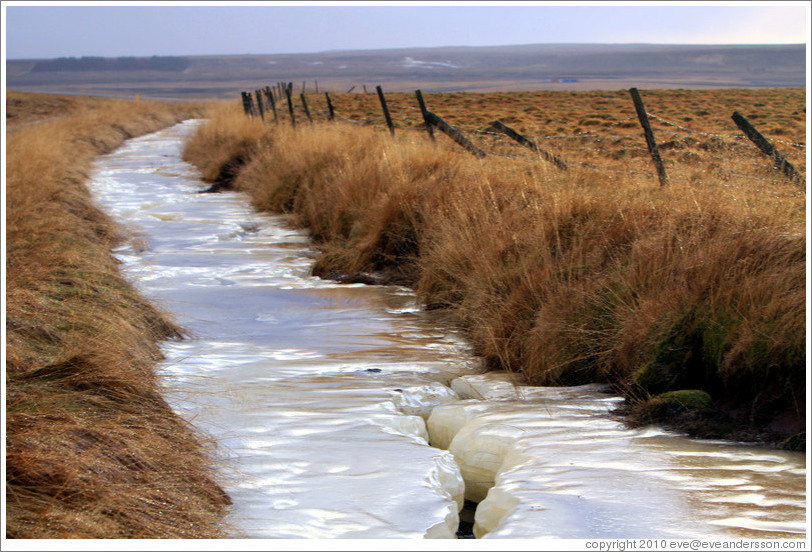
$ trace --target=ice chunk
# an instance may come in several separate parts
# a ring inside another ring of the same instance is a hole
[[[520,398],[519,392],[521,388],[516,387],[515,382],[515,376],[507,372],[489,372],[484,374],[468,375],[462,376],[452,381],[451,388],[463,399],[485,399]]]
[[[466,498],[475,502],[479,502],[485,498],[489,489],[493,486],[496,475],[502,466],[505,456],[514,447],[517,440],[524,432],[519,428],[499,423],[489,423],[487,419],[475,418],[467,423],[454,437],[449,446],[449,450],[456,459],[466,485]]]
[[[423,419],[427,419],[436,406],[459,400],[457,394],[449,387],[437,382],[424,385],[400,389],[396,390],[392,400],[397,409],[405,414],[421,416]]]

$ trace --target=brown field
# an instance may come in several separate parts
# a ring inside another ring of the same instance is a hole
[[[93,110],[110,104],[109,99],[89,96],[73,96],[42,94],[36,94],[12,91],[6,91],[6,119],[7,129],[14,130],[21,126],[41,122],[48,119],[63,117]]]
[[[654,172],[644,137],[628,90],[614,91],[552,92],[439,93],[427,95],[427,108],[461,131],[477,145],[489,152],[529,158],[527,151],[491,128],[491,121],[498,120],[536,141],[539,146],[565,159],[570,158],[578,164],[594,164],[597,169]],[[752,168],[747,166],[747,175],[768,180],[780,178],[765,159],[743,135],[731,118],[734,110],[738,111],[781,151],[800,172],[805,174],[806,118],[805,89],[721,89],[717,90],[640,90],[647,112],[652,115],[651,122],[663,159],[675,178],[706,179],[730,156],[740,165],[744,157],[752,159]],[[336,115],[364,124],[386,128],[378,95],[373,90],[368,94],[330,94]],[[396,126],[406,131],[423,130],[423,120],[414,94],[388,93],[384,90],[390,114]],[[312,94],[306,97],[311,114],[323,120],[327,112],[326,97]],[[297,95],[295,115],[300,122],[307,120]],[[288,120],[287,103],[278,107],[278,116]]]
[[[90,98],[70,98],[9,93],[6,177],[6,538],[215,538],[227,534],[221,520],[230,501],[216,481],[211,444],[172,411],[160,396],[160,387],[154,368],[160,357],[159,340],[180,336],[181,329],[122,278],[109,249],[124,237],[119,228],[95,206],[84,184],[96,156],[111,150],[130,137],[150,132],[204,112],[203,105],[140,103]]]
[[[314,273],[332,278],[342,273],[377,272],[392,282],[411,285],[428,307],[449,309],[490,367],[511,370],[533,384],[612,383],[636,406],[632,419],[644,423],[656,418],[703,436],[777,441],[805,429],[805,185],[782,176],[760,152],[739,137],[730,115],[738,109],[782,149],[805,178],[805,91],[786,90],[642,91],[647,111],[683,128],[654,122],[670,184],[660,187],[627,92],[450,93],[425,95],[428,108],[459,128],[490,155],[478,160],[435,129],[437,143],[428,140],[413,95],[386,94],[397,127],[394,138],[388,136],[376,94],[331,95],[337,114],[353,122],[325,123],[323,95],[307,99],[317,123],[310,125],[297,101],[295,129],[289,124],[286,105],[279,106],[280,125],[245,116],[237,104],[222,110],[189,141],[185,155],[209,180],[232,185],[250,194],[257,209],[286,212],[309,231],[323,251]],[[497,117],[570,163],[564,172],[525,149],[491,133],[488,124]],[[713,401],[699,409],[687,406],[697,404],[695,389],[708,393]],[[657,396],[669,391],[685,391],[674,405]]]

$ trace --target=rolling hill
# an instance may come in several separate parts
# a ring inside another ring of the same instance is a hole
[[[58,93],[126,96],[138,93],[143,96],[173,98],[225,98],[238,96],[240,90],[252,90],[281,81],[295,83],[297,89],[346,91],[354,86],[358,92],[381,83],[387,91],[410,91],[418,87],[427,92],[452,91],[537,90],[611,90],[631,87],[668,89],[675,88],[805,87],[806,83],[806,45],[727,45],[585,44],[540,44],[515,46],[422,48],[352,51],[331,51],[309,54],[282,54],[132,58],[61,58],[57,60],[6,60],[7,87],[13,90]]]

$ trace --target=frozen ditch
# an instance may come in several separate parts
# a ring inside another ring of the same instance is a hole
[[[515,387],[504,374],[482,374],[463,342],[433,313],[421,312],[409,289],[335,284],[308,276],[313,253],[304,234],[287,228],[279,217],[256,214],[239,194],[204,194],[195,170],[178,159],[183,140],[196,123],[190,122],[127,143],[122,149],[100,159],[91,187],[100,204],[135,233],[134,241],[116,251],[129,278],[194,334],[192,339],[164,344],[166,394],[176,409],[219,442],[226,488],[235,502],[230,521],[242,537],[256,538],[454,538],[464,499],[478,503],[473,531],[480,538],[805,537],[806,480],[805,455],[725,443],[697,442],[657,430],[630,431],[607,415],[619,400],[592,386],[569,388]]]

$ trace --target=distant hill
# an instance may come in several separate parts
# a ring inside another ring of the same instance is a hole
[[[426,91],[560,90],[620,89],[636,86],[641,88],[804,87],[806,83],[805,45],[752,45],[549,44],[516,46],[419,48],[354,51],[332,51],[313,54],[248,55],[133,58],[60,58],[56,60],[7,60],[6,65],[7,87],[14,90],[65,93],[154,96],[175,98],[234,97],[241,90],[251,90],[280,82],[294,82],[298,91],[304,83],[307,88],[345,92],[352,87],[357,91],[380,84],[388,91],[410,91],[418,87]]]

